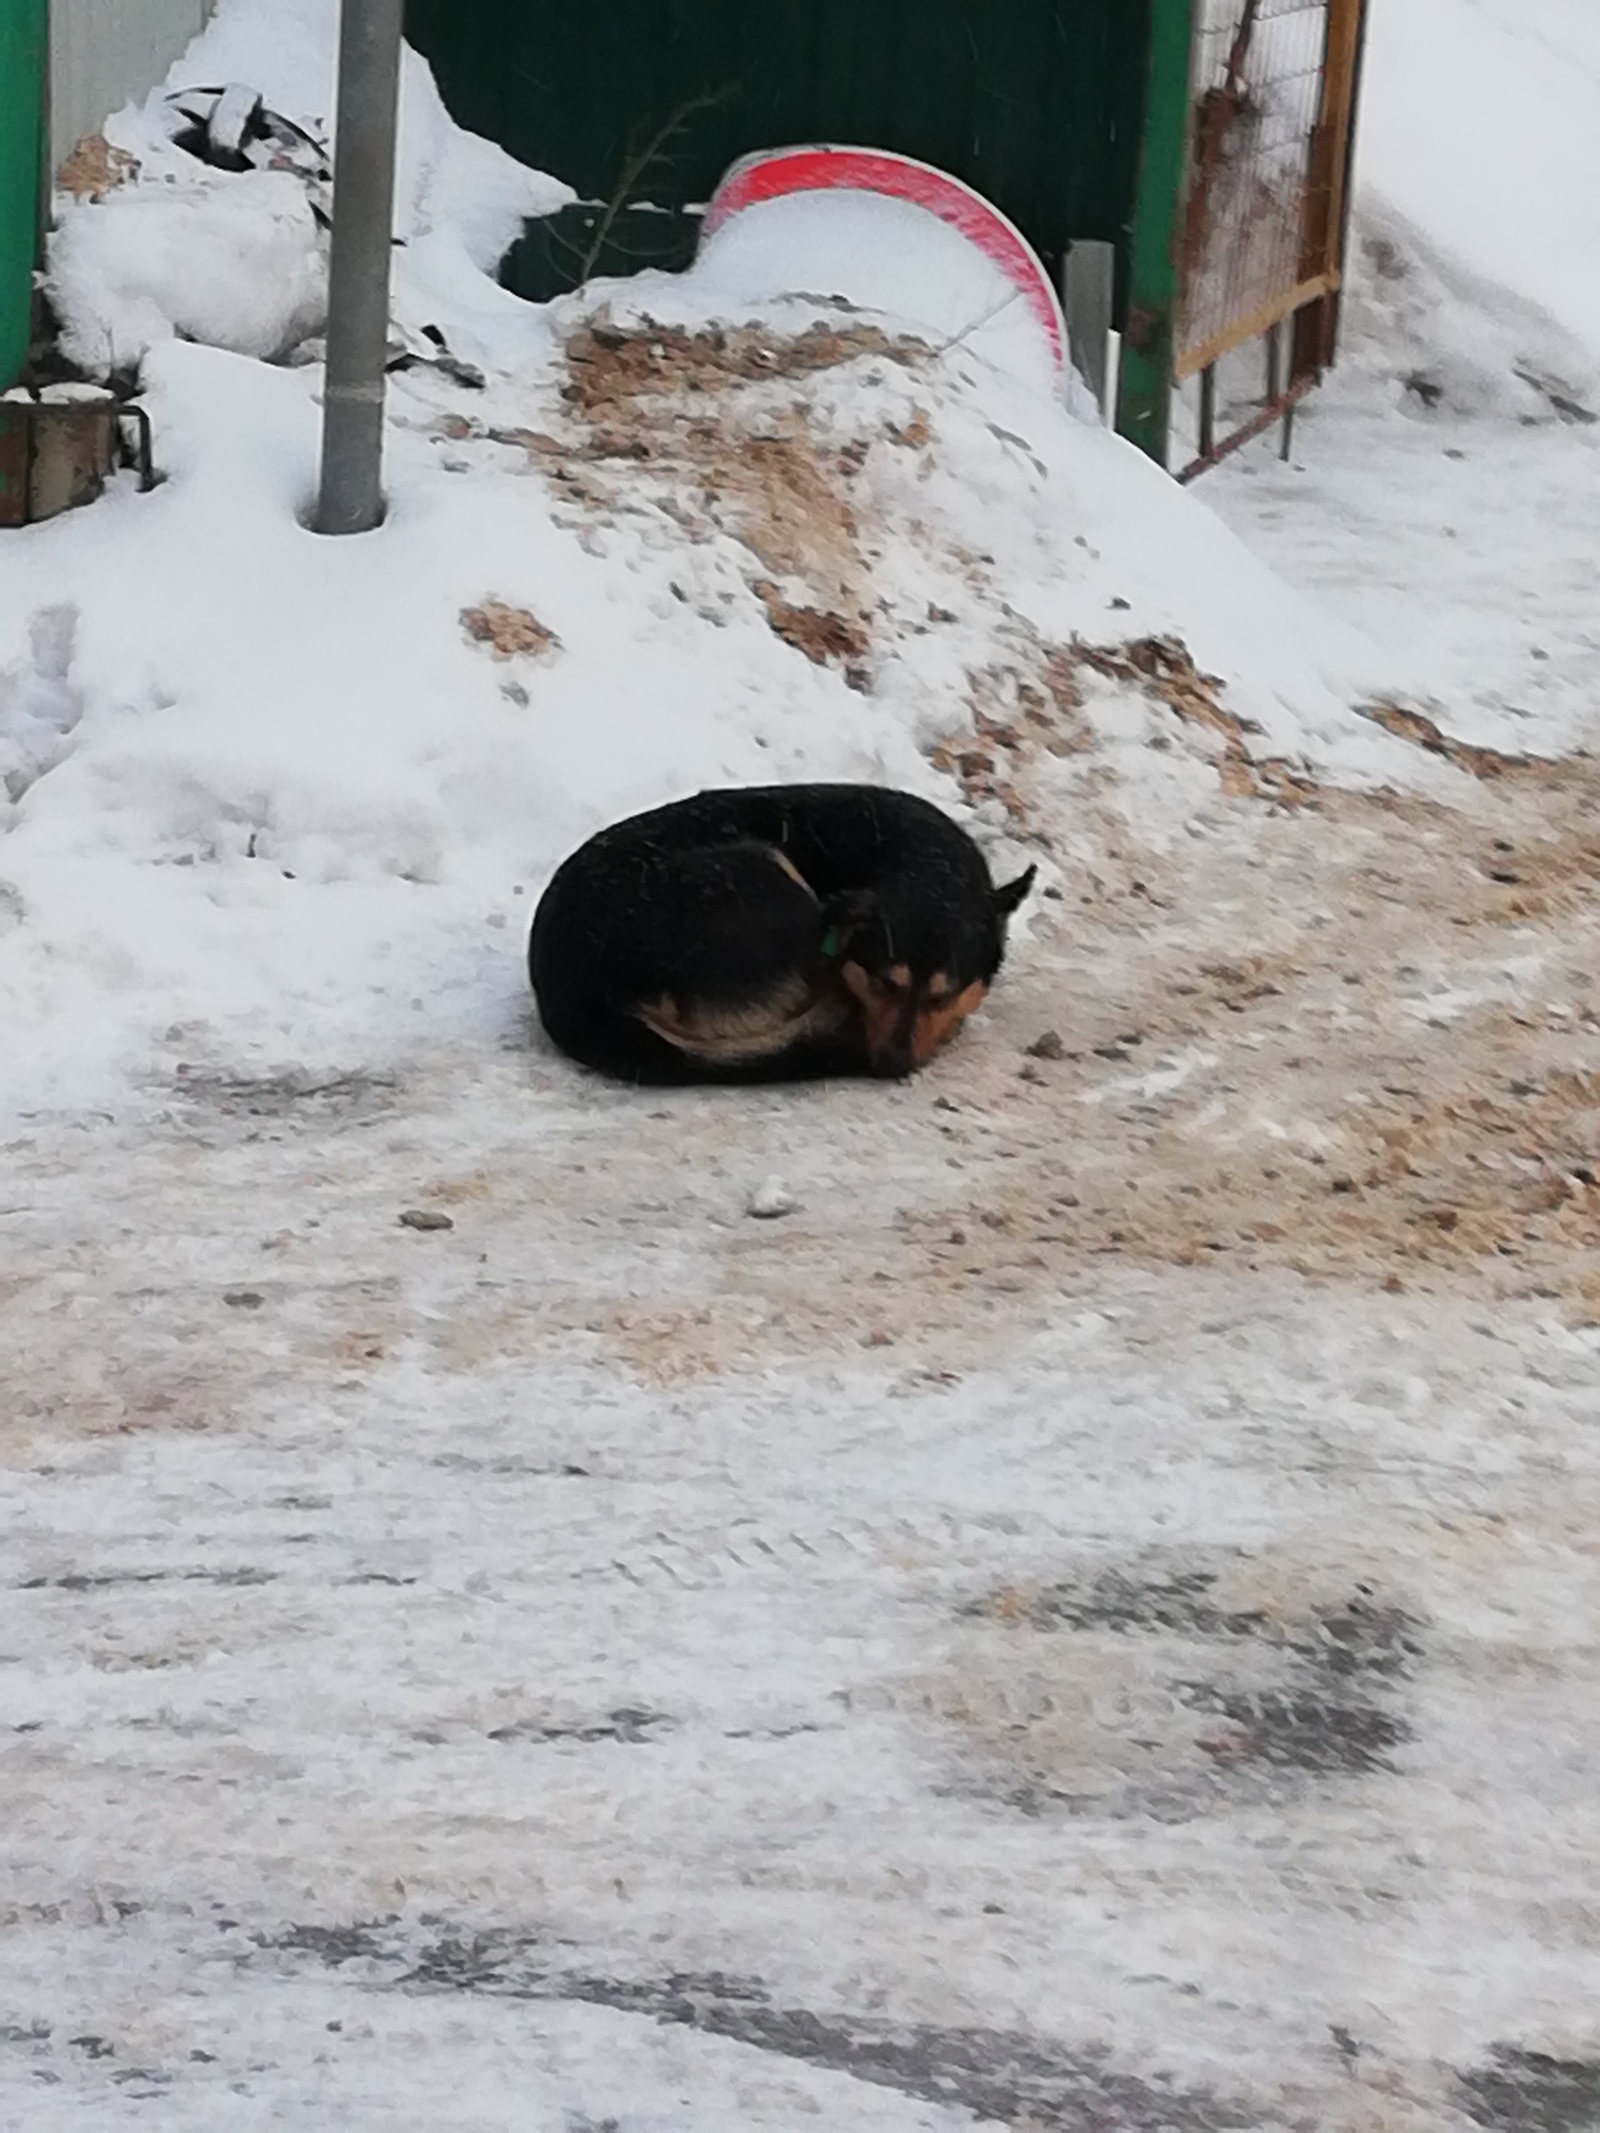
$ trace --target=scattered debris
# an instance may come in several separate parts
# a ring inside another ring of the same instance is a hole
[[[668,1714],[651,1708],[624,1706],[591,1721],[565,1721],[531,1718],[489,1730],[488,1739],[501,1743],[529,1743],[545,1745],[568,1742],[583,1744],[610,1742],[632,1745],[650,1744],[663,1729],[671,1730],[677,1722]]]
[[[1396,705],[1383,703],[1356,707],[1359,715],[1401,739],[1449,761],[1453,765],[1484,782],[1523,774],[1541,764],[1541,759],[1512,754],[1453,740],[1423,713]]]
[[[420,365],[433,369],[467,389],[486,390],[487,380],[481,368],[453,354],[440,328],[428,323],[415,335],[402,328],[391,328],[390,352],[384,368],[391,374],[408,370]]]
[[[408,1209],[399,1214],[398,1221],[400,1225],[416,1231],[426,1232],[449,1231],[455,1227],[453,1218],[437,1209]]]
[[[79,199],[98,202],[117,187],[138,177],[142,166],[132,155],[109,144],[103,134],[96,133],[81,140],[57,172],[55,181],[57,188]]]
[[[863,620],[851,621],[836,613],[791,604],[783,599],[770,580],[758,580],[751,587],[763,604],[774,632],[818,665],[833,659],[852,661],[860,658],[870,649],[870,635]]]
[[[528,610],[490,599],[461,611],[459,621],[470,639],[488,645],[497,659],[506,660],[518,654],[538,656],[559,647],[560,639]]]
[[[1051,1029],[1044,1032],[1025,1048],[1029,1057],[1049,1061],[1061,1061],[1066,1055],[1065,1042],[1058,1031]]]
[[[927,413],[919,408],[905,424],[898,426],[891,426],[888,433],[892,442],[901,447],[911,449],[922,449],[930,442],[931,426]]]
[[[785,336],[761,325],[691,330],[661,326],[646,318],[624,329],[599,316],[569,339],[566,353],[572,376],[562,395],[585,418],[643,396],[707,393],[727,385],[806,375],[867,356],[890,359],[910,368],[927,359],[930,350],[918,339],[889,335],[871,325],[841,327],[819,322],[797,336]]]
[[[331,228],[331,160],[325,143],[291,119],[267,108],[259,91],[242,84],[184,89],[165,98],[165,119],[174,144],[216,170],[235,175],[253,169],[291,172],[304,182],[312,212],[321,227]]]
[[[1260,732],[1259,726],[1224,708],[1219,700],[1224,684],[1219,677],[1201,673],[1184,643],[1173,637],[1151,636],[1117,647],[1094,647],[1074,640],[1070,655],[1097,673],[1138,686],[1173,713],[1183,724],[1203,728],[1219,736],[1223,744],[1219,773],[1223,792],[1230,798],[1266,798],[1282,806],[1301,807],[1315,803],[1316,786],[1311,778],[1282,759],[1256,759],[1250,753],[1245,741]]]
[[[1564,421],[1590,427],[1600,422],[1600,415],[1577,400],[1570,391],[1562,387],[1560,383],[1527,368],[1517,368],[1514,373],[1520,381],[1539,394]]]

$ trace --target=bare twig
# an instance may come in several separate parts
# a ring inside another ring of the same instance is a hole
[[[579,265],[577,280],[580,285],[590,278],[620,213],[627,205],[644,176],[670,140],[685,127],[692,117],[729,101],[738,94],[737,85],[729,83],[686,100],[674,109],[645,145],[627,158]]]

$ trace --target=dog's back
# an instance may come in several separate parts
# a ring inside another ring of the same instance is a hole
[[[634,1081],[747,1080],[910,1070],[980,998],[1003,953],[1004,918],[1026,888],[995,892],[982,856],[962,828],[915,795],[867,785],[811,784],[709,791],[626,820],[598,833],[558,868],[536,912],[529,953],[530,974],[545,1028],[557,1045],[582,1062]],[[921,992],[936,977],[936,997]]]
[[[559,1047],[584,1064],[641,1084],[770,1078],[781,1059],[806,1042],[818,1045],[849,1020],[841,1006],[819,1012],[813,975],[821,930],[818,899],[774,849],[753,840],[675,845],[667,835],[617,836],[624,823],[590,841],[561,866],[539,904],[529,945],[530,975],[545,1029]]]

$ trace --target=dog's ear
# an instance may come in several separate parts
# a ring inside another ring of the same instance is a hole
[[[847,955],[863,935],[880,923],[882,914],[875,891],[862,889],[845,892],[827,901],[822,908],[821,954],[826,961],[836,961]]]
[[[1037,867],[1030,865],[1024,874],[1009,884],[992,890],[990,899],[991,909],[996,918],[1007,918],[1016,911],[1029,893],[1036,878]]]

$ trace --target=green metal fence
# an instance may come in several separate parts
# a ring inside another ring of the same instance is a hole
[[[12,385],[25,359],[28,345],[38,230],[47,0],[0,0],[0,390]]]
[[[1022,228],[1054,272],[1072,239],[1114,240],[1124,261],[1140,166],[1152,0],[769,0],[617,0],[585,11],[534,8],[525,0],[408,0],[407,35],[431,60],[452,115],[529,163],[566,179],[589,205],[532,230],[505,270],[518,292],[544,298],[594,272],[626,272],[642,263],[683,264],[693,249],[694,223],[682,210],[706,199],[728,164],[755,149],[821,140],[894,149],[936,164],[974,185]]]

